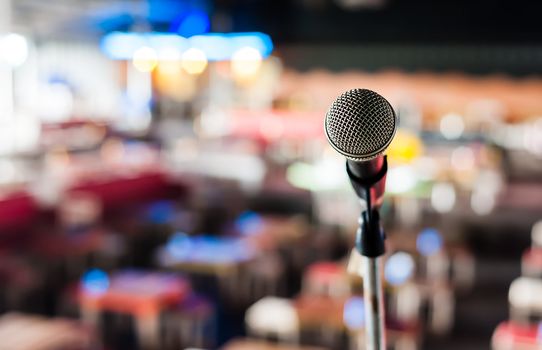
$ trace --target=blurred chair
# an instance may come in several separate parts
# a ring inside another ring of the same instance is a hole
[[[503,322],[498,325],[493,334],[491,341],[491,346],[492,350],[538,350],[541,348],[540,335],[541,331],[540,326],[536,324],[530,325],[523,325],[512,322]]]
[[[419,285],[414,282],[415,272],[416,268],[413,257],[408,253],[399,251],[389,256],[386,260],[384,267],[384,277],[387,284],[390,288],[387,289],[388,311],[391,317],[397,321],[408,324],[419,324],[421,317],[421,307],[423,299],[423,293]]]
[[[429,314],[428,321],[431,332],[438,335],[445,335],[450,333],[452,329],[454,321],[455,299],[454,293],[448,284],[443,283],[441,284],[437,284],[430,288],[429,292]]]
[[[476,262],[474,257],[470,251],[463,247],[459,247],[453,251],[451,258],[451,280],[455,288],[461,292],[467,292],[471,290],[474,284],[476,276]]]
[[[213,303],[208,299],[197,294],[193,294],[181,303],[177,308],[173,309],[166,313],[166,321],[164,338],[166,344],[166,348],[183,348],[187,347],[208,348],[212,348],[215,346],[216,334],[216,328],[215,309]]]
[[[276,336],[279,342],[283,342],[298,343],[299,337],[299,322],[296,310],[291,301],[282,298],[272,297],[265,297],[254,304],[248,309],[245,315],[245,321],[247,328],[247,333],[250,335],[264,338],[270,336]]]
[[[306,271],[303,281],[303,293],[317,295],[328,296],[334,298],[343,298],[351,295],[350,280],[345,268],[342,263],[328,262],[318,262],[309,266]]]
[[[285,274],[286,267],[280,255],[274,252],[270,252],[268,253],[264,253],[253,261],[246,265],[244,272],[245,276],[240,278],[240,283],[246,283],[245,287],[240,289],[248,292],[247,300],[252,302],[266,296],[275,296],[283,294],[288,286],[285,285],[286,281],[281,277]]]
[[[178,305],[186,298],[191,295],[191,284],[181,276],[166,273],[152,272],[140,270],[127,270],[115,273],[110,277],[102,271],[96,270],[90,270],[83,278],[79,292],[80,313],[83,320],[87,323],[93,325],[95,329],[99,329],[102,313],[107,312],[134,316],[135,328],[141,349],[152,349],[159,348],[162,340],[160,336],[160,315],[174,305]]]
[[[19,236],[23,233],[28,233],[33,227],[40,215],[40,211],[36,199],[29,193],[21,191],[22,192],[16,192],[0,197],[0,231],[2,234],[2,238],[14,236]]]
[[[1,311],[12,310],[32,310],[33,312],[41,309],[44,303],[41,297],[45,287],[45,279],[42,272],[37,265],[35,266],[25,259],[11,254],[4,253],[0,253],[0,295]]]

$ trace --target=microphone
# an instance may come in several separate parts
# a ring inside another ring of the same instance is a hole
[[[333,102],[325,117],[325,134],[331,146],[338,152],[347,158],[346,170],[356,194],[366,202],[366,208],[362,211],[356,236],[356,250],[363,258],[359,275],[363,278],[364,298],[366,304],[365,313],[366,350],[386,350],[385,338],[383,294],[379,259],[385,252],[385,234],[380,224],[379,206],[381,205],[385,188],[385,178],[387,171],[387,160],[383,153],[391,142],[396,132],[398,121],[395,113],[389,102],[377,93],[366,89],[353,89],[342,94]]]
[[[383,153],[390,144],[397,130],[398,119],[390,103],[380,95],[373,91],[366,89],[352,89],[340,95],[332,104],[325,117],[325,133],[330,145],[347,159],[346,169],[355,191],[360,198],[365,199],[369,210],[374,206],[379,207],[382,203],[385,187],[385,178],[387,170],[387,160]],[[367,189],[371,190],[369,196]]]

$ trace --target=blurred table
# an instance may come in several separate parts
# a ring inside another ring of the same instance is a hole
[[[253,246],[241,237],[190,236],[183,234],[176,234],[170,238],[169,242],[158,250],[157,255],[157,259],[161,267],[172,270],[201,275],[210,275],[215,277],[219,284],[220,292],[227,295],[237,295],[240,289],[239,285],[242,281],[241,274],[241,268],[244,264],[253,260],[256,255],[256,251]]]
[[[163,267],[172,268],[184,271],[214,274],[220,275],[225,272],[231,272],[237,269],[240,264],[250,261],[263,252],[274,250],[281,243],[288,242],[302,236],[306,230],[303,223],[295,218],[283,218],[262,216],[258,216],[237,224],[240,232],[236,235],[219,237],[206,235],[190,236],[183,234],[173,235],[167,244],[157,252],[158,260]]]
[[[82,316],[87,322],[95,325],[99,324],[100,313],[106,311],[132,315],[135,320],[138,335],[143,348],[156,348],[159,343],[159,336],[160,326],[159,321],[161,312],[178,304],[191,293],[190,283],[182,277],[172,274],[134,270],[125,270],[112,275],[108,281],[102,281],[93,288],[92,284],[80,287],[79,300]]]
[[[492,350],[536,350],[542,348],[541,333],[541,327],[538,325],[521,325],[510,322],[503,322],[499,324],[494,332],[492,339]]]
[[[70,349],[76,349],[80,350],[93,348],[93,334],[89,328],[83,326],[72,320],[56,318],[49,319],[44,317],[27,315],[16,313],[9,313],[0,317],[0,348],[7,350],[47,350]]]
[[[241,228],[240,231],[241,236],[245,237],[248,241],[260,250],[270,250],[282,245],[287,245],[307,234],[309,228],[306,220],[301,216],[293,216],[285,217],[269,215],[264,215],[252,214],[257,216],[245,221],[244,225],[238,222],[237,226]]]
[[[325,350],[325,348],[317,347],[300,346],[279,344],[275,344],[257,340],[247,339],[234,339],[221,348],[221,350]]]
[[[182,271],[209,274],[221,275],[237,269],[239,264],[249,261],[254,257],[256,252],[252,245],[248,244],[243,238],[236,237],[190,236],[182,234],[177,234],[172,237],[166,246],[159,249],[157,256],[162,267],[170,268]]]

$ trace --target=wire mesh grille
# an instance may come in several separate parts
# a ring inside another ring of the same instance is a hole
[[[364,89],[353,89],[342,94],[334,101],[326,115],[325,122],[326,134],[331,145],[340,153],[353,160],[368,160],[382,153],[390,143],[395,133],[396,127],[396,120],[394,111],[388,101],[378,94],[370,90]]]

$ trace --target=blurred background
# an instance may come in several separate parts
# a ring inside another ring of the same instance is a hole
[[[542,349],[542,237],[542,201],[542,27],[538,24],[542,6],[536,1],[255,0],[0,0],[0,328],[1,350],[209,349],[246,350],[361,349],[365,338],[359,256],[352,252],[361,207],[344,172],[344,159],[329,147],[323,132],[324,114],[335,97],[351,88],[368,88],[390,100],[400,119],[400,127],[390,148],[386,199],[381,211],[388,239],[384,273],[389,349]]]

